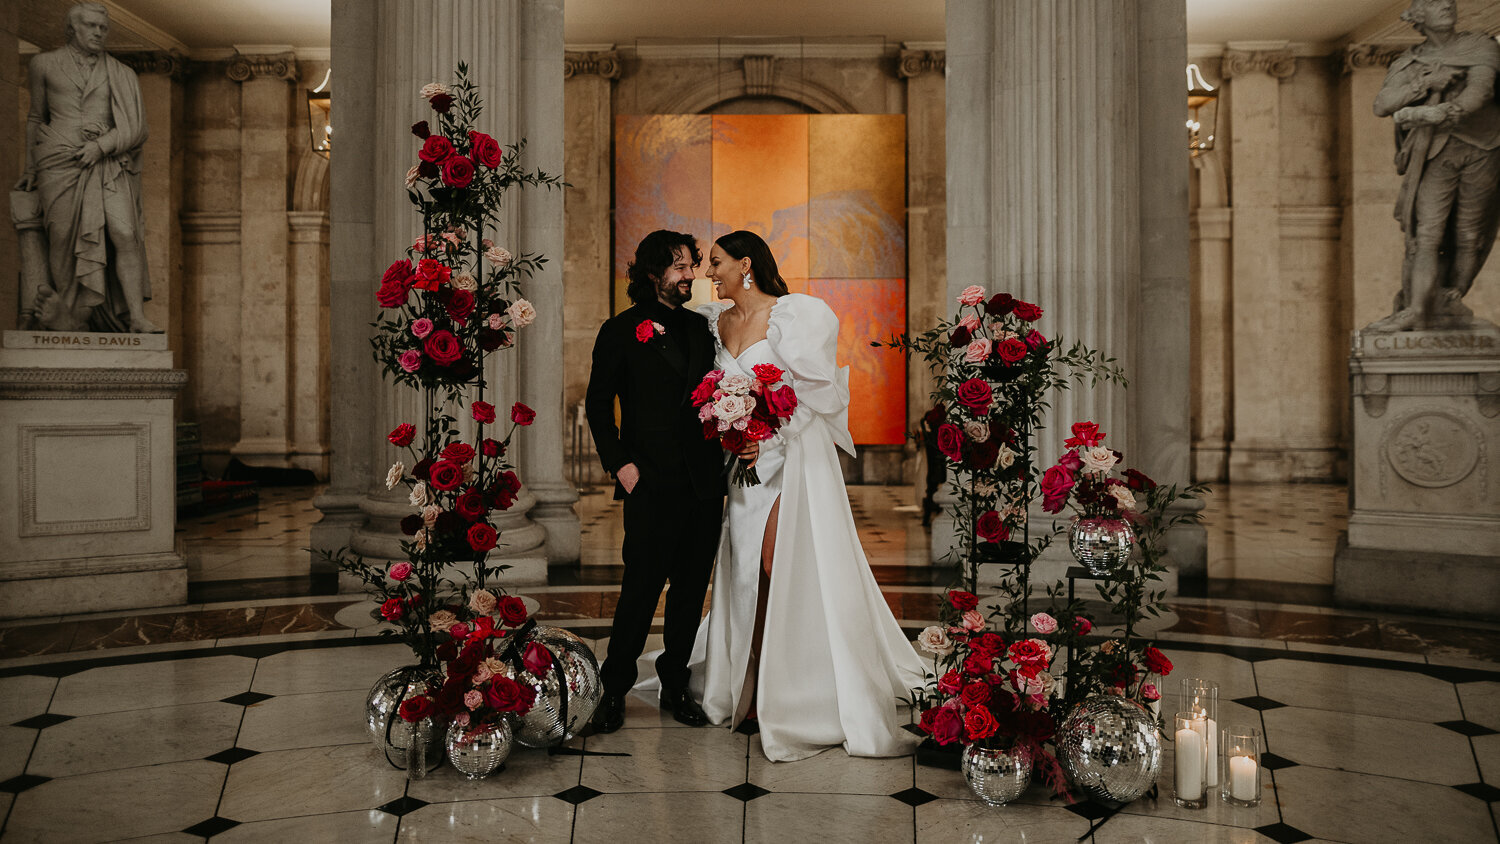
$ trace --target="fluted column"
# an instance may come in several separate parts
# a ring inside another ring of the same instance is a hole
[[[1182,67],[1185,63],[1185,10],[1182,0],[1010,0],[949,0],[947,7],[948,292],[945,313],[961,288],[975,283],[1037,303],[1047,310],[1038,327],[1048,336],[1084,343],[1118,359],[1131,379],[1133,396],[1114,386],[1082,384],[1048,397],[1051,409],[1035,439],[1039,460],[1048,465],[1061,452],[1070,423],[1093,419],[1127,455],[1127,462],[1166,482],[1185,480],[1189,470],[1187,155],[1183,133]],[[1202,548],[1196,541],[1183,543],[1183,567],[1201,567]]]

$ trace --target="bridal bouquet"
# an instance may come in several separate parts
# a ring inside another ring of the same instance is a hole
[[[797,408],[797,397],[789,385],[775,386],[783,381],[784,372],[773,364],[764,363],[753,366],[754,378],[744,375],[728,375],[720,369],[709,372],[691,394],[691,400],[703,425],[705,439],[715,439],[730,456],[734,466],[731,480],[741,487],[757,485],[761,482],[753,466],[747,466],[735,455],[750,442],[762,442],[772,439]]]

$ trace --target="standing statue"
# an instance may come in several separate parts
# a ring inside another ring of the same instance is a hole
[[[1373,107],[1377,116],[1394,116],[1397,136],[1397,170],[1403,177],[1395,214],[1406,236],[1402,286],[1392,315],[1371,325],[1368,330],[1379,331],[1469,327],[1475,318],[1462,302],[1493,245],[1500,222],[1500,104],[1496,100],[1496,80],[1500,65],[1500,46],[1492,36],[1457,31],[1456,0],[1414,0],[1403,15],[1426,39],[1394,59]]]
[[[110,24],[105,6],[88,1],[70,7],[66,17],[66,46],[34,56],[29,65],[30,108],[26,125],[26,168],[12,195],[13,215],[22,238],[23,283],[29,307],[23,307],[23,327],[54,330],[152,333],[160,331],[144,316],[143,303],[150,298],[150,282],[145,254],[140,164],[147,133],[143,102],[135,72],[103,51]],[[45,247],[35,239],[45,236]]]

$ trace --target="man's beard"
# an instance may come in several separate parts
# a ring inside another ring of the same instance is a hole
[[[669,283],[663,280],[657,282],[658,299],[672,307],[680,306],[691,298],[691,289],[690,282],[688,292],[683,292],[677,282]]]

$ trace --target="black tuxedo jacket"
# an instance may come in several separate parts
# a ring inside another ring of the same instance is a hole
[[[586,397],[586,414],[602,467],[614,477],[622,466],[633,462],[641,472],[640,484],[654,491],[679,490],[703,499],[725,495],[724,454],[716,441],[707,440],[688,397],[714,364],[715,348],[706,318],[692,310],[670,310],[655,302],[644,305],[638,304],[604,322],[596,339]],[[638,325],[649,320],[667,327],[644,343],[637,338]],[[615,423],[614,398],[620,398],[621,417],[618,429]],[[617,481],[615,499],[624,498],[624,489]]]

